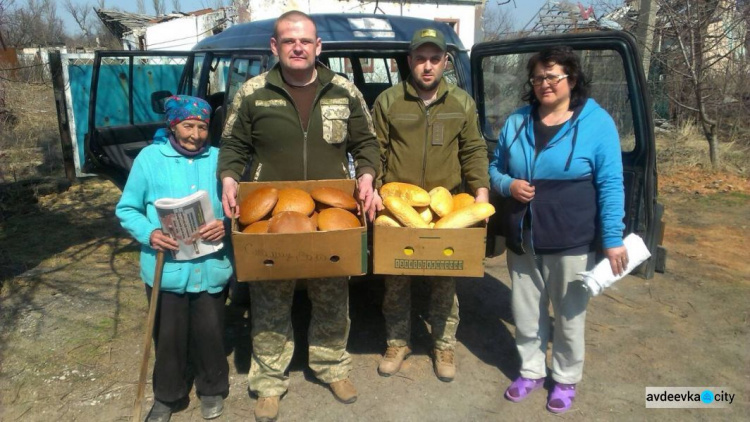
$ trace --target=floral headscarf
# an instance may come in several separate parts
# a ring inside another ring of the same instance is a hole
[[[167,125],[171,127],[185,120],[199,120],[208,124],[210,121],[211,107],[206,101],[200,98],[184,95],[175,95],[168,98],[165,102],[165,109],[167,121]]]

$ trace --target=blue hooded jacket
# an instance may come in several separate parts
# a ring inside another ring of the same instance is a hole
[[[168,140],[166,129],[162,128],[156,132],[153,144],[146,147],[136,157],[120,200],[116,207],[116,214],[122,225],[141,245],[140,261],[142,280],[152,286],[156,262],[156,251],[150,247],[149,239],[152,231],[161,228],[154,202],[164,197],[181,198],[202,189],[207,191],[212,202],[215,218],[222,220],[224,216],[220,198],[221,186],[216,177],[218,149],[209,146],[201,153],[193,157],[186,157],[175,150]],[[230,239],[225,236],[223,248],[217,252],[188,261],[174,261],[169,254],[165,254],[165,263],[162,275],[161,290],[178,293],[206,291],[210,293],[217,293],[223,290],[232,274],[231,251]]]
[[[533,124],[533,106],[525,106],[515,111],[506,121],[489,167],[492,188],[507,200],[504,209],[500,210],[501,233],[506,236],[507,246],[518,253],[525,252],[522,247],[523,231],[526,226],[531,230],[533,253],[558,253],[587,246],[593,251],[599,236],[604,249],[622,246],[624,207],[623,169],[618,132],[611,116],[590,97],[585,102],[580,113],[564,124],[543,150],[536,154]],[[535,187],[535,198],[526,205],[512,198],[509,187],[514,179],[526,180]]]

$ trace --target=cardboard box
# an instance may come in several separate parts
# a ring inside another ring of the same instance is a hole
[[[486,227],[478,228],[448,229],[422,229],[398,227],[373,226],[373,265],[375,274],[480,277],[484,276],[484,264],[486,237]]]
[[[236,273],[238,281],[279,280],[361,275],[367,273],[367,230],[364,216],[359,216],[362,227],[351,229],[322,232],[279,234],[246,234],[240,232],[237,218],[232,221],[232,241],[234,252]],[[337,188],[352,194],[355,189],[355,180],[320,180],[314,181],[239,183],[238,200],[240,204],[248,194],[257,189],[270,186],[279,189],[292,187],[308,191],[325,186]]]

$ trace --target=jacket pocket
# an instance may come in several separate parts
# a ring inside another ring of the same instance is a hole
[[[182,293],[185,289],[187,282],[187,277],[183,275],[183,270],[184,264],[180,262],[165,262],[163,269],[160,290]]]
[[[348,120],[350,116],[350,111],[347,105],[331,104],[329,105],[322,105],[323,135],[324,140],[330,144],[338,144],[343,142],[346,138],[348,134]]]
[[[209,279],[208,282],[209,287],[218,288],[223,288],[227,283],[233,272],[232,266],[230,260],[225,256],[222,260],[212,260],[207,263]]]

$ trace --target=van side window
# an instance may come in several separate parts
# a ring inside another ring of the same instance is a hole
[[[232,62],[228,78],[228,98],[230,102],[233,99],[235,95],[244,82],[251,78],[260,74],[262,69],[261,57],[250,57],[248,58],[235,58]]]
[[[399,69],[397,58],[392,56],[381,56],[377,57],[371,56],[366,57],[356,56],[350,57],[328,57],[328,65],[333,71],[345,76],[356,85],[362,94],[369,109],[373,104],[379,94],[388,88],[401,82],[402,80],[403,69]]]
[[[203,65],[205,58],[205,54],[197,54],[194,56],[193,65],[191,91],[186,93],[189,95],[194,95],[199,92],[200,84],[201,69]]]

